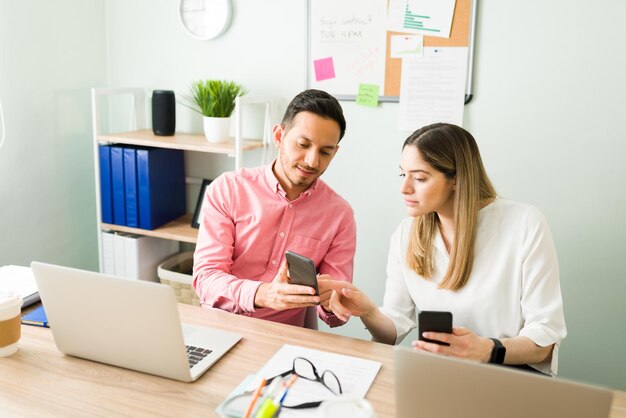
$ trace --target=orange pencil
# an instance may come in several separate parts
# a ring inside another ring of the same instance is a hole
[[[244,418],[249,418],[250,415],[253,409],[256,402],[260,395],[263,388],[266,384],[266,380],[262,378],[262,380],[252,397],[252,399],[243,417]]]

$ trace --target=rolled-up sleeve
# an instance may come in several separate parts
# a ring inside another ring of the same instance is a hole
[[[563,305],[560,286],[557,254],[549,228],[545,219],[539,211],[535,209],[529,215],[528,225],[536,225],[529,230],[526,240],[528,250],[522,266],[522,291],[521,306],[524,323],[518,335],[528,337],[539,346],[545,347],[554,344],[551,365],[552,373],[557,373],[558,357],[558,349],[561,341],[565,338],[567,333],[563,311]]]

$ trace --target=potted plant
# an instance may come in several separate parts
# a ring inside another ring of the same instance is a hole
[[[194,102],[197,107],[195,110],[203,115],[203,122],[205,137],[210,142],[222,142],[228,140],[229,136],[231,114],[235,108],[235,98],[244,95],[248,92],[244,87],[232,81],[218,80],[201,80],[193,83],[191,87]]]

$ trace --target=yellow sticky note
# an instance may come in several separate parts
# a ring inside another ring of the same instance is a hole
[[[356,104],[365,106],[374,107],[378,106],[379,94],[379,86],[377,85],[368,84],[360,83],[356,100]]]

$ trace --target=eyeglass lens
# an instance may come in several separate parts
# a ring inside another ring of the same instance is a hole
[[[323,384],[331,391],[335,394],[338,395],[342,393],[341,386],[338,379],[335,374],[328,370],[323,372],[321,377]]]
[[[317,372],[313,364],[307,360],[303,358],[295,358],[293,365],[293,371],[298,375],[303,378],[310,380],[318,380]]]
[[[293,365],[293,371],[298,375],[303,378],[314,381],[319,381],[332,392],[337,395],[343,393],[338,379],[335,374],[328,370],[324,371],[320,377],[314,365],[306,359],[302,358],[295,358]]]

